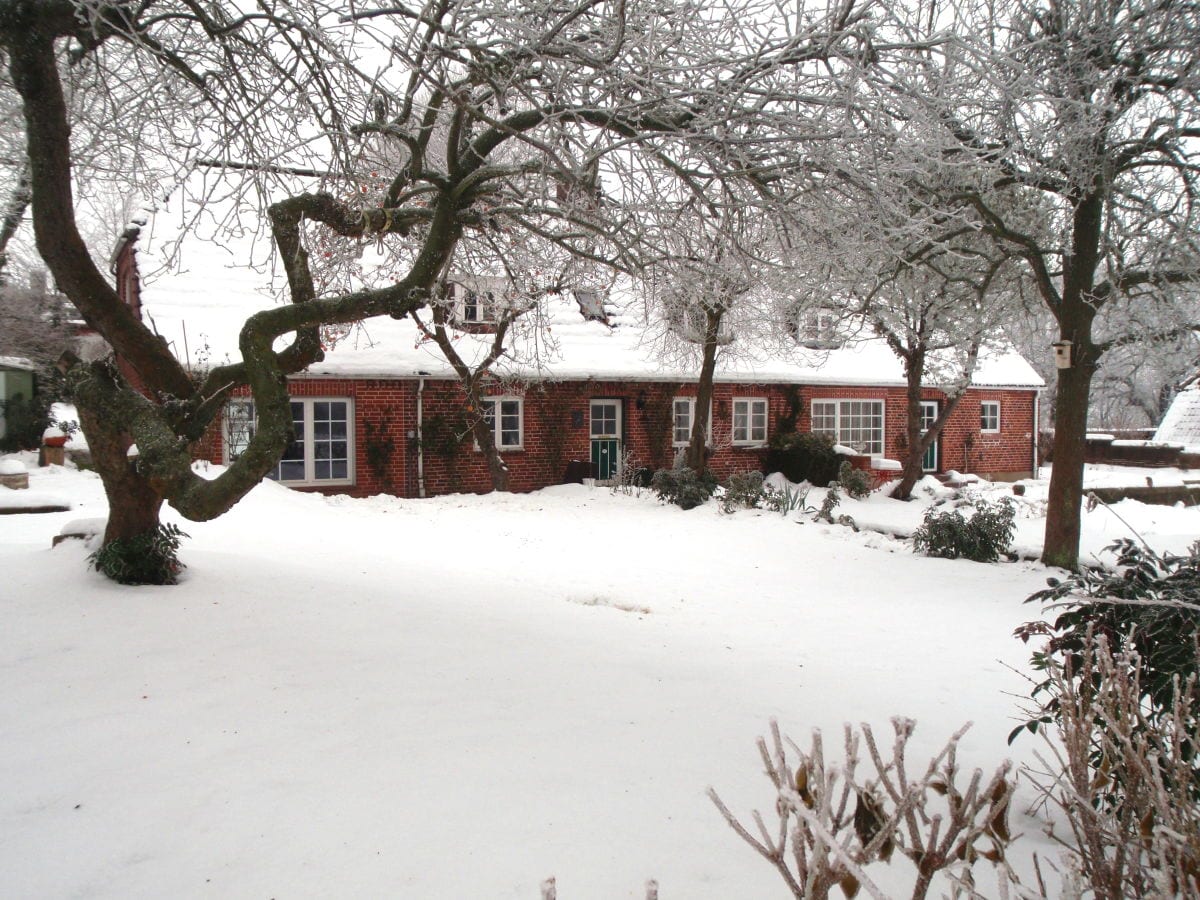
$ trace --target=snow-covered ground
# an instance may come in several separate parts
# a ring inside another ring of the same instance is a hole
[[[761,512],[718,513],[715,503],[689,512],[600,488],[565,486],[527,495],[454,496],[428,500],[322,498],[264,483],[227,516],[206,524],[186,523],[185,576],[177,588],[120,588],[87,569],[81,543],[49,544],[65,523],[106,512],[98,477],[62,468],[37,469],[27,457],[33,492],[71,500],[70,513],[0,516],[0,895],[15,897],[289,897],[538,898],[540,880],[554,875],[563,900],[642,897],[645,879],[657,878],[664,899],[786,897],[776,874],[729,830],[704,794],[710,784],[739,815],[774,807],[753,743],[772,717],[802,744],[814,726],[836,735],[844,721],[872,723],[881,732],[895,713],[918,720],[913,761],[972,719],[960,761],[989,770],[1008,754],[1027,755],[1028,741],[1009,749],[1028,652],[1010,633],[1038,611],[1022,602],[1050,573],[1032,561],[989,565],[921,558],[897,538]],[[1152,542],[1180,549],[1200,531],[1200,511],[1124,504],[1114,509]],[[837,510],[905,532],[918,523],[923,506],[873,498]],[[1023,502],[1020,542],[1035,542],[1044,483],[1031,482]],[[1102,507],[1085,519],[1087,553],[1122,532]]]

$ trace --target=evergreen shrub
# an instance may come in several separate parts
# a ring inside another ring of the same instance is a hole
[[[716,478],[706,469],[699,475],[679,459],[673,469],[659,469],[654,474],[650,486],[661,502],[674,504],[685,510],[691,509],[701,505],[711,498],[717,486]]]
[[[871,490],[871,478],[868,472],[854,467],[849,460],[844,460],[839,468],[837,480],[841,486],[850,497],[856,499],[864,499],[870,496]]]
[[[178,574],[186,567],[176,556],[182,539],[188,536],[173,524],[160,524],[156,529],[127,538],[111,541],[89,557],[89,563],[97,570],[118,583],[130,585],[172,585],[177,583]]]
[[[722,512],[731,513],[740,508],[752,509],[757,507],[764,498],[765,494],[763,482],[763,474],[758,471],[746,471],[732,474],[723,487],[724,493],[721,499]]]
[[[1141,720],[1135,728],[1165,728],[1174,716],[1174,708],[1182,695],[1193,698],[1193,706],[1181,713],[1194,727],[1174,737],[1184,742],[1180,749],[1192,768],[1192,785],[1175,787],[1200,800],[1200,735],[1194,726],[1200,719],[1200,702],[1194,692],[1181,692],[1181,686],[1200,676],[1197,662],[1200,645],[1200,541],[1193,544],[1186,555],[1159,554],[1126,538],[1107,548],[1116,554],[1120,570],[1086,569],[1061,580],[1048,579],[1049,587],[1030,596],[1026,601],[1053,605],[1059,612],[1052,622],[1032,621],[1016,631],[1025,642],[1034,637],[1046,637],[1046,643],[1031,656],[1035,670],[1046,673],[1056,669],[1066,678],[1078,682],[1087,668],[1082,664],[1091,642],[1103,637],[1114,657],[1129,649],[1125,685],[1135,686],[1140,697]],[[1024,729],[1035,733],[1040,725],[1062,722],[1055,681],[1048,677],[1034,686],[1032,696],[1039,705],[1039,713],[1010,734],[1010,741]],[[1095,759],[1095,768],[1107,768],[1104,760]],[[1119,791],[1122,785],[1114,783],[1110,790]],[[1076,685],[1082,691],[1090,685]]]
[[[979,562],[994,562],[1009,550],[1014,531],[1015,507],[1006,497],[996,504],[981,500],[975,502],[973,515],[968,520],[956,509],[943,512],[932,506],[926,511],[923,522],[913,533],[914,551],[930,556],[952,559],[963,558]]]
[[[801,433],[792,431],[777,433],[771,437],[764,463],[764,472],[781,472],[791,483],[807,481],[815,486],[824,487],[837,478],[842,457],[833,450],[834,442],[831,436],[821,433]]]

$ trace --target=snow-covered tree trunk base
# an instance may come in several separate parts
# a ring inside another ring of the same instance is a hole
[[[1077,365],[1059,371],[1056,398],[1055,432],[1053,447],[1053,466],[1048,495],[1047,518],[1042,563],[1073,570],[1078,566],[1081,519],[1080,507],[1083,497],[1083,480],[1087,415],[1092,369]]]
[[[94,466],[101,478],[109,505],[109,514],[103,540],[104,545],[154,531],[159,527],[163,498],[152,487],[148,481],[137,473],[128,453],[131,443],[128,435],[112,424],[102,415],[81,406],[79,410],[82,428],[88,441]]]

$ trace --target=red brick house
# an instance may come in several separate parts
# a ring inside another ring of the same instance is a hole
[[[694,413],[696,370],[661,363],[647,344],[645,323],[628,310],[615,310],[605,321],[583,314],[587,304],[568,296],[548,298],[537,322],[514,329],[511,352],[498,363],[486,410],[510,472],[510,488],[522,492],[579,478],[593,462],[600,477],[609,476],[622,458],[649,467],[669,466],[677,449],[686,443]],[[412,321],[371,321],[334,341],[324,360],[289,380],[297,438],[273,476],[295,488],[364,496],[385,492],[411,498],[492,488],[485,458],[466,435],[463,391],[435,344],[423,340]],[[727,356],[719,363],[712,409],[712,469],[718,477],[760,467],[767,440],[790,417],[798,431],[820,430],[875,460],[903,458],[905,394],[901,364],[881,340],[859,336],[816,350],[801,346]],[[138,285],[131,261],[117,261],[123,287],[133,283],[145,315],[183,358],[200,365],[236,355],[237,329],[248,314],[273,302],[270,277],[215,247],[198,241],[180,247],[168,267]],[[1034,469],[1038,395],[1043,383],[1026,361],[1010,350],[985,353],[963,398],[926,463],[931,473],[956,469],[994,479],[1024,478]],[[217,464],[227,460],[254,420],[247,400],[235,400],[220,428],[214,428],[196,452]],[[126,241],[121,254],[140,253],[142,273],[155,270],[156,242],[145,231],[137,242]],[[460,336],[464,356],[489,337],[465,328]],[[945,398],[932,386],[924,394],[931,414]]]

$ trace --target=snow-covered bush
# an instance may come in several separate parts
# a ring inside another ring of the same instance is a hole
[[[833,438],[826,433],[777,432],[771,437],[764,467],[767,472],[780,472],[791,482],[807,481],[816,486],[824,487],[838,477],[838,473],[843,457],[835,451]]]
[[[839,467],[837,481],[850,497],[859,500],[869,497],[871,492],[871,478],[869,473],[854,467],[848,460],[844,460]]]
[[[177,582],[178,575],[185,567],[177,555],[182,538],[188,536],[173,524],[160,524],[156,529],[125,539],[114,540],[104,545],[101,549],[90,555],[89,564],[112,580],[122,584],[137,585],[171,585]]]
[[[930,556],[953,559],[964,558],[979,562],[994,562],[1009,550],[1014,532],[1015,507],[1010,499],[1004,498],[994,504],[980,499],[974,503],[974,513],[968,520],[956,509],[943,512],[932,506],[926,511],[923,522],[913,533],[914,551]]]
[[[717,482],[712,473],[706,470],[699,475],[680,459],[672,469],[659,469],[654,473],[650,486],[660,501],[673,504],[687,510],[701,505],[711,498],[717,486]]]
[[[762,473],[758,471],[746,471],[732,474],[723,486],[724,493],[721,499],[722,512],[731,513],[740,508],[752,509],[757,507],[764,498],[765,492]]]

